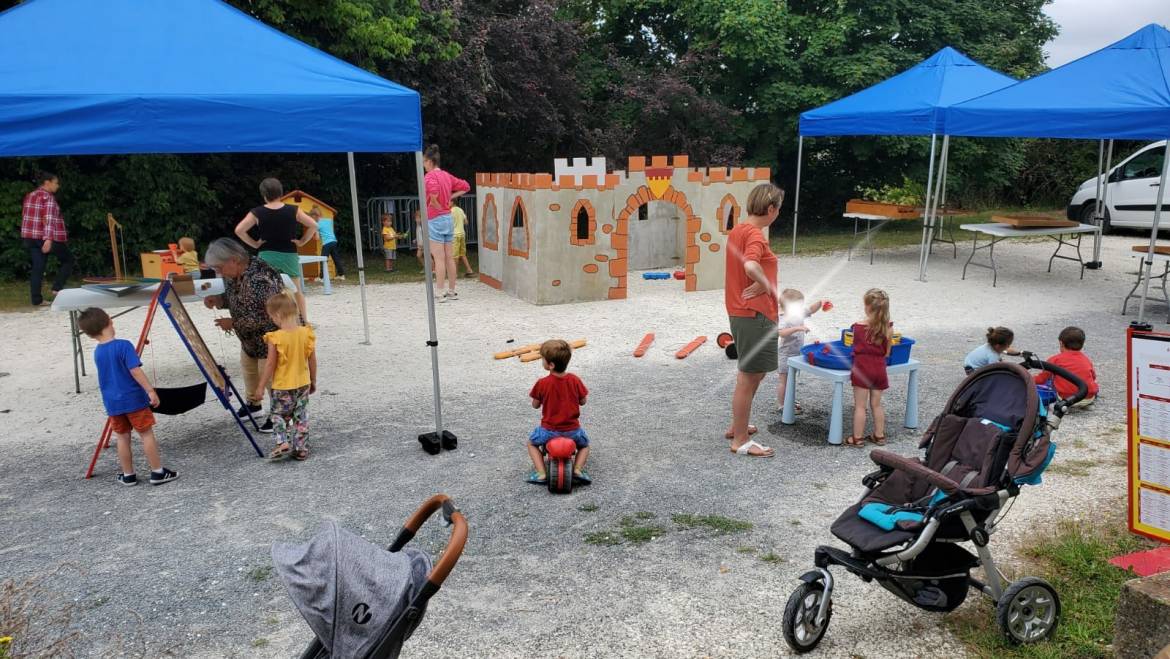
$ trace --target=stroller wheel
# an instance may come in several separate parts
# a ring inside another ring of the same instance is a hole
[[[1001,597],[997,605],[997,621],[1006,639],[1013,644],[1020,644],[1038,642],[1051,636],[1059,623],[1060,613],[1060,603],[1058,595],[1050,584],[1040,578],[1026,577],[1010,584]]]
[[[802,583],[789,597],[783,615],[783,631],[786,642],[795,652],[800,653],[811,651],[819,644],[830,622],[832,613],[832,604],[830,599],[824,621],[818,625],[817,617],[825,591],[822,582]]]

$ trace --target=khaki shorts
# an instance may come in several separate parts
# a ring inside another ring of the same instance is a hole
[[[754,318],[729,316],[731,334],[734,339],[738,356],[737,365],[739,370],[746,373],[765,373],[776,371],[779,365],[777,323],[768,319],[758,312]]]
[[[456,259],[461,258],[466,256],[466,235],[454,235],[453,255]]]

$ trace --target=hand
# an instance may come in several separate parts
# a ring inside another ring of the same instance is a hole
[[[208,296],[203,299],[204,306],[209,309],[221,309],[223,306],[223,298],[219,295],[211,295],[213,296]]]
[[[250,396],[251,400],[263,401],[265,391],[263,387],[259,387]]]
[[[307,241],[306,241],[299,239],[295,239],[297,240],[293,240],[294,245],[299,249],[305,245]]]
[[[226,332],[231,332],[234,328],[234,322],[232,318],[215,318],[215,324],[222,330]]]
[[[309,388],[309,394],[313,394],[315,393],[317,388],[316,383],[315,381],[311,381]]]
[[[148,398],[150,407],[155,408],[159,406],[160,402],[156,391],[152,389],[148,392]]]
[[[752,298],[765,294],[767,291],[766,287],[757,282],[755,282],[743,290],[742,294],[742,298],[746,300]]]
[[[42,245],[41,250],[43,254],[50,254],[52,247],[52,240],[45,240]]]

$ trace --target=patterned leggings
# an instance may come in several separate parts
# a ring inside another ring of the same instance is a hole
[[[294,450],[307,449],[308,419],[307,409],[309,398],[309,385],[292,390],[271,390],[272,403],[271,416],[276,444],[290,443]]]

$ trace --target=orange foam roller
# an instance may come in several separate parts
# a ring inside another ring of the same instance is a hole
[[[649,348],[655,340],[655,333],[647,333],[638,345],[633,353],[634,357],[639,358],[644,356]]]
[[[675,354],[677,359],[684,359],[707,341],[707,336],[698,336],[687,344]]]
[[[536,351],[540,349],[540,344],[530,344],[532,345],[525,346],[509,351],[499,352],[494,354],[494,359],[498,360],[507,359]]]
[[[542,359],[539,350],[540,345],[537,345],[535,351],[530,352],[520,355],[520,361],[525,363]],[[570,347],[573,349],[578,349],[586,346],[587,342],[586,339],[580,339],[569,342]]]

